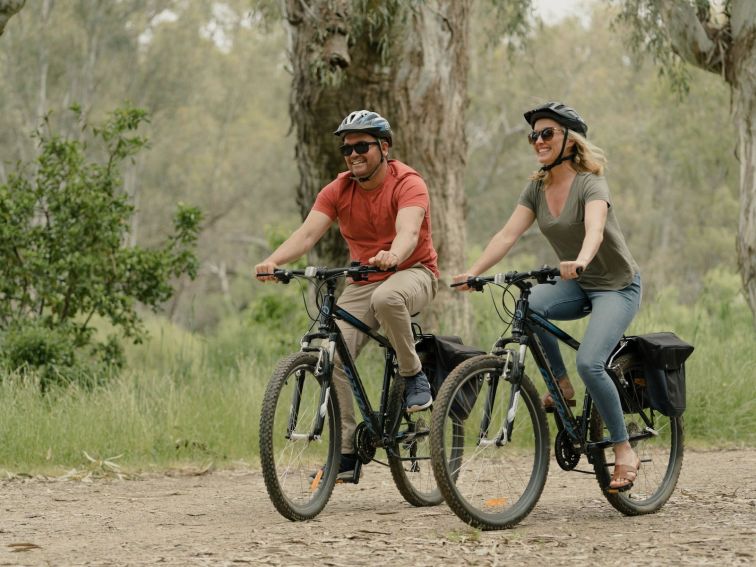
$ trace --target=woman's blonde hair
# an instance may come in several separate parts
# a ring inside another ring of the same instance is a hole
[[[574,140],[572,166],[578,173],[588,172],[597,175],[603,175],[604,169],[607,163],[607,159],[603,150],[597,146],[588,141],[586,137],[572,130],[568,130],[568,139]],[[543,181],[544,185],[548,185],[551,177],[550,171],[537,170],[530,175],[529,179],[535,181]]]

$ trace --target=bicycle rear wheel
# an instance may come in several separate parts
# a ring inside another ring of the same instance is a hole
[[[313,434],[321,404],[321,397],[323,390],[321,378],[314,375],[318,358],[314,354],[299,352],[285,358],[279,362],[266,389],[260,417],[260,454],[263,476],[268,493],[276,509],[285,517],[291,520],[303,520],[312,518],[322,511],[329,499],[336,481],[340,456],[340,416],[338,404],[332,390],[328,396],[324,426],[318,439]]]
[[[389,424],[399,423],[393,434],[393,446],[387,449],[388,460],[393,479],[399,491],[409,504],[420,507],[437,505],[443,502],[443,497],[437,485],[431,464],[430,445],[430,424],[433,406],[423,411],[408,413],[403,409],[405,380],[398,375],[393,378],[389,396],[388,419]]]
[[[519,387],[515,388],[502,375],[504,363],[500,357],[483,355],[471,359],[460,365],[449,375],[439,393],[431,423],[431,450],[433,467],[439,487],[448,505],[462,520],[479,529],[490,530],[508,528],[520,522],[535,506],[544,488],[549,466],[549,439],[548,424],[535,388],[527,376],[523,376]],[[513,421],[510,436],[498,439],[505,430],[510,403],[514,396]]]
[[[683,460],[684,444],[684,429],[682,417],[667,417],[651,409],[641,409],[643,405],[642,391],[638,390],[639,395],[634,399],[627,401],[624,418],[629,435],[631,445],[641,460],[641,466],[631,489],[624,492],[610,492],[609,488],[614,458],[611,446],[594,454],[594,467],[599,485],[604,495],[612,506],[623,514],[630,516],[641,515],[656,512],[665,504],[672,494],[679,478]],[[594,406],[592,413],[590,429],[592,440],[599,441],[609,436],[603,421]],[[643,367],[636,364],[628,357],[627,361],[620,360],[628,366],[622,370],[628,379],[633,380],[643,377]],[[653,433],[643,438],[638,438],[642,433]],[[644,417],[651,423],[647,423]]]

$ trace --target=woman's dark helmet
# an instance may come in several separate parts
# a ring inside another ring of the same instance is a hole
[[[555,121],[567,130],[571,130],[587,137],[587,125],[575,110],[559,102],[548,102],[524,113],[524,117],[532,129],[539,118],[549,118]],[[565,131],[560,152],[556,160],[552,163],[544,166],[539,169],[542,171],[548,171],[565,161],[572,161],[576,157],[574,152],[564,156],[568,135]]]
[[[554,120],[561,125],[586,137],[587,135],[588,126],[574,109],[558,102],[548,102],[524,113],[524,118],[532,128],[537,120],[541,118],[549,118]]]
[[[334,134],[338,136],[342,136],[348,133],[367,133],[374,136],[379,139],[386,139],[390,147],[392,144],[392,131],[389,122],[379,114],[375,112],[367,110],[359,110],[351,113],[345,117]]]

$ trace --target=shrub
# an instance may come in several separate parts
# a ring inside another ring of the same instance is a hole
[[[137,246],[126,247],[129,223],[133,210],[119,176],[119,165],[139,152],[148,142],[136,133],[141,124],[148,121],[148,115],[141,109],[126,107],[112,112],[102,127],[90,129],[85,123],[76,138],[68,139],[51,132],[48,120],[35,134],[39,141],[39,156],[33,164],[21,164],[0,189],[0,297],[0,330],[6,333],[5,342],[14,354],[5,357],[12,370],[23,367],[72,368],[77,365],[73,353],[83,349],[88,357],[109,368],[118,367],[124,360],[117,335],[99,343],[94,337],[92,318],[98,316],[110,322],[124,336],[138,343],[145,333],[135,307],[138,302],[154,309],[172,295],[171,279],[184,274],[196,276],[197,261],[193,253],[202,214],[197,209],[179,204],[174,220],[174,231],[160,247],[148,249]],[[105,155],[99,162],[88,155],[99,153]]]

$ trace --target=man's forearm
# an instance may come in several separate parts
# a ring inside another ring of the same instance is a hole
[[[397,264],[400,264],[412,255],[417,246],[419,235],[419,231],[412,231],[408,230],[397,234],[391,246],[389,251],[397,256]]]
[[[311,242],[304,234],[297,230],[268,257],[266,261],[273,262],[278,265],[286,264],[298,259],[310,250],[314,246],[315,242]]]

